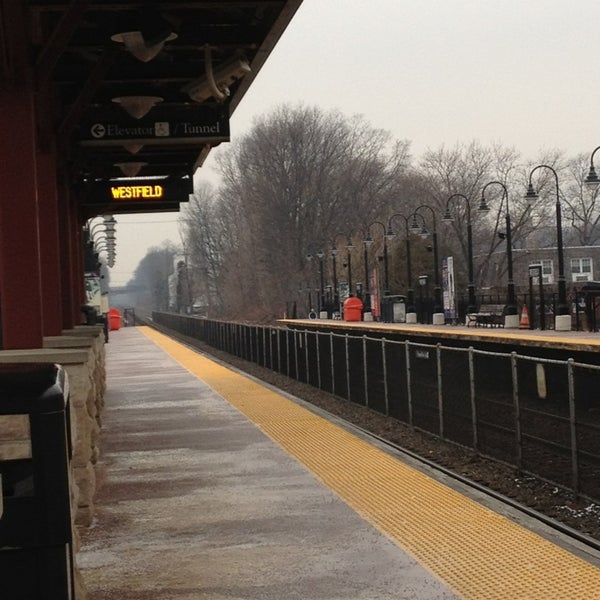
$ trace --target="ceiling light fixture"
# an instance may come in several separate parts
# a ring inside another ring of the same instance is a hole
[[[137,154],[143,147],[143,144],[129,143],[123,145],[123,147],[129,152],[133,155]]]
[[[154,96],[140,96],[123,96],[112,98],[112,102],[113,102],[119,105],[131,116],[136,119],[140,119],[149,113],[151,109],[164,100],[162,97]]]
[[[164,42],[173,40],[178,37],[176,33],[171,32],[162,40],[152,44],[148,44],[140,30],[122,32],[111,35],[111,40],[124,44],[126,49],[141,62],[148,62],[157,56],[164,46]]]

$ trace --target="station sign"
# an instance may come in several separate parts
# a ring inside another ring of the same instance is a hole
[[[92,147],[105,146],[117,146],[127,144],[156,145],[190,145],[225,142],[230,140],[229,115],[221,109],[212,109],[204,107],[190,107],[166,110],[153,109],[143,119],[134,119],[117,106],[113,110],[99,110],[90,112],[78,127],[77,134],[80,145]]]
[[[86,205],[147,204],[175,204],[189,201],[189,196],[193,191],[192,178],[173,179],[160,179],[144,178],[128,179],[118,179],[91,183],[82,198],[82,203]]]

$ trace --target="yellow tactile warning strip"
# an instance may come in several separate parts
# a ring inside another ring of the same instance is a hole
[[[257,382],[216,363],[154,330],[145,327],[140,330],[187,369],[205,382],[318,477],[363,517],[392,539],[463,598],[471,600],[595,600],[600,597],[600,570],[552,543],[419,472],[332,423]]]

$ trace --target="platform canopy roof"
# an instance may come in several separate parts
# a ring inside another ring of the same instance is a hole
[[[190,178],[206,157],[211,148],[229,139],[229,118],[256,76],[300,4],[302,0],[167,0],[163,1],[103,0],[0,0],[0,87],[15,85],[16,70],[12,60],[12,47],[19,43],[17,21],[27,30],[28,55],[33,64],[32,77],[37,96],[40,137],[57,140],[59,156],[73,183],[110,180],[125,175]]]

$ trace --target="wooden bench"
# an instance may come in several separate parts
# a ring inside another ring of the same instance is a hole
[[[504,327],[505,315],[505,305],[501,304],[483,304],[479,307],[479,311],[475,313],[467,313],[467,327],[473,326],[478,327]]]

